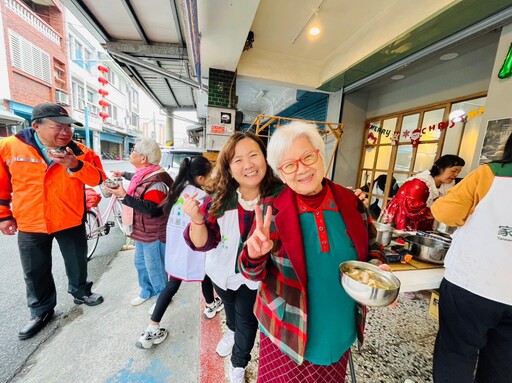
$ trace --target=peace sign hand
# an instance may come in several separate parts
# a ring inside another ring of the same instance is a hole
[[[273,246],[273,242],[270,238],[270,226],[272,218],[272,207],[268,205],[265,218],[263,221],[262,211],[259,206],[256,206],[255,213],[256,227],[253,233],[247,241],[247,247],[249,258],[254,259],[258,259],[270,252]]]

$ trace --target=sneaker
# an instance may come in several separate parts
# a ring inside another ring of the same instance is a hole
[[[234,346],[234,332],[228,329],[227,333],[224,336],[220,341],[217,346],[216,349],[217,354],[222,357],[225,357],[231,354],[233,346]]]
[[[152,315],[156,306],[156,301],[150,308],[148,311],[149,314]]]
[[[130,302],[132,306],[136,306],[140,305],[148,300],[150,298],[142,298],[139,296],[138,296],[134,298]]]
[[[206,304],[206,306],[204,310],[204,315],[207,319],[211,319],[215,317],[217,313],[218,312],[222,311],[224,307],[223,303],[221,299],[217,297],[211,304]]]
[[[163,342],[166,338],[168,334],[167,330],[163,328],[158,328],[157,332],[152,332],[144,331],[141,335],[139,339],[136,343],[136,347],[143,349],[147,349],[151,348],[153,344],[159,344]]]
[[[230,377],[230,383],[245,383],[245,368],[239,367],[233,367],[231,364],[229,373]]]

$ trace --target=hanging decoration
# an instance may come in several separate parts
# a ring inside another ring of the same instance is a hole
[[[459,116],[450,120],[445,121],[441,121],[438,123],[416,129],[412,132],[406,129],[400,133],[401,132],[395,131],[393,132],[389,129],[382,128],[378,125],[370,122],[367,127],[370,132],[368,135],[367,144],[370,145],[375,145],[377,141],[377,136],[380,134],[390,139],[392,145],[397,145],[401,135],[404,139],[409,139],[413,140],[412,134],[419,134],[420,137],[428,132],[433,131],[437,129],[441,131],[445,129],[453,128],[457,122],[465,122],[485,113],[485,106],[481,106],[481,107],[470,111],[463,116]]]
[[[391,144],[392,146],[396,146],[399,140],[400,136],[400,131],[395,131],[391,137],[390,138]]]
[[[368,136],[368,137],[367,141],[369,145],[376,145],[377,141],[377,136],[372,133],[374,132],[370,132]]]
[[[500,79],[504,79],[512,76],[512,44],[511,44],[507,55],[505,59],[502,67],[499,73],[498,72],[498,76]]]
[[[421,138],[422,132],[420,128],[418,128],[411,132],[410,139],[413,147],[417,147]]]
[[[102,119],[104,121],[111,116],[109,114],[106,110],[111,104],[104,98],[110,93],[104,88],[109,83],[108,79],[102,76],[109,72],[108,68],[102,65],[98,65],[98,71],[103,75],[97,78],[102,87],[97,92],[102,96],[98,103],[102,109],[98,114]]]

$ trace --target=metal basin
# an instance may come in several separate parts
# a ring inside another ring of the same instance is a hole
[[[444,259],[449,248],[449,244],[444,241],[432,238],[417,235],[405,236],[405,240],[409,245],[409,251],[412,256],[417,259],[427,262],[437,264],[444,264]]]
[[[341,283],[347,294],[357,302],[364,305],[375,307],[388,306],[396,300],[400,287],[400,280],[390,272],[385,271],[376,266],[366,262],[354,261],[348,261],[339,265],[340,273]],[[385,285],[385,288],[373,287],[349,276],[354,270],[363,271],[369,271],[373,274],[373,278],[378,279],[379,283]]]
[[[433,225],[433,229],[441,233],[450,235],[454,233],[457,228],[458,227],[450,226],[449,226],[444,223],[435,220]]]
[[[384,246],[386,246],[390,244],[392,237],[393,231],[393,227],[389,225],[374,221],[373,223],[377,230],[377,234],[376,241]]]

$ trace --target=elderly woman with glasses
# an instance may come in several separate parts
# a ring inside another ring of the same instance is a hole
[[[325,145],[316,125],[303,122],[293,122],[278,129],[271,138],[268,149],[268,163],[287,186],[278,196],[262,199],[264,217],[260,209],[256,209],[256,221],[239,261],[239,267],[246,278],[262,282],[257,296],[255,311],[261,332],[258,382],[344,382],[350,347],[358,337],[362,341],[362,327],[364,323],[364,308],[357,305],[342,288],[339,277],[339,263],[352,260],[366,261],[372,256],[378,264],[384,257],[374,242],[376,231],[368,219],[367,210],[353,192],[324,178]]]

